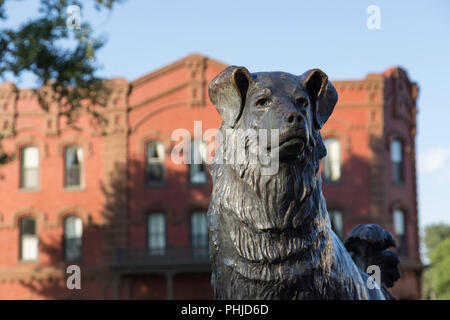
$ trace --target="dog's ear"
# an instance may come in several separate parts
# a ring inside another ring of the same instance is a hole
[[[244,67],[230,66],[225,69],[214,78],[209,85],[208,91],[211,102],[214,104],[220,115],[224,123],[229,127],[233,128],[239,119],[245,104],[246,97],[249,86],[254,82],[248,70]]]
[[[319,69],[311,69],[306,72],[300,77],[304,78],[303,83],[307,90],[312,104],[314,120],[316,129],[320,129],[329,118],[338,100],[338,95],[336,90],[330,81],[328,81],[328,76],[324,72]]]

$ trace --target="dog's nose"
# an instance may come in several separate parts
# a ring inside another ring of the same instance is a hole
[[[297,124],[301,123],[302,120],[302,116],[298,113],[296,112],[292,112],[287,115],[286,119],[289,124],[293,124],[297,122]]]

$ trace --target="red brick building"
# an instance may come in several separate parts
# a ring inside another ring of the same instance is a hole
[[[200,55],[191,55],[131,82],[121,79],[109,80],[112,94],[108,104],[101,112],[108,122],[100,125],[90,114],[80,112],[76,121],[70,124],[61,113],[57,103],[51,103],[48,113],[41,109],[32,90],[17,90],[11,82],[0,85],[0,128],[5,136],[1,143],[3,151],[16,154],[16,159],[0,168],[0,299],[84,299],[212,298],[207,247],[205,218],[212,182],[204,165],[175,164],[170,155],[177,143],[170,138],[175,129],[184,128],[194,137],[194,121],[202,120],[202,130],[219,127],[221,121],[207,94],[207,85],[226,65]],[[339,93],[338,105],[322,132],[330,153],[323,165],[325,195],[335,230],[343,236],[358,223],[378,223],[393,233],[401,245],[403,277],[393,289],[400,298],[419,298],[421,265],[419,255],[415,161],[415,130],[417,86],[410,82],[404,70],[394,67],[381,74],[369,74],[365,79],[356,81],[333,81]],[[66,267],[75,264],[81,269],[81,289],[68,290]],[[203,145],[196,140],[192,143],[194,154],[201,156]]]

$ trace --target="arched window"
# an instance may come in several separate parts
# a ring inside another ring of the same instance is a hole
[[[20,219],[20,259],[24,261],[32,261],[37,260],[38,256],[38,240],[36,223],[36,219],[31,216],[27,216]]]
[[[395,209],[393,213],[393,216],[394,228],[397,240],[397,251],[400,256],[407,256],[406,233],[405,216],[403,211],[399,209]]]
[[[82,219],[77,216],[69,216],[64,219],[64,256],[66,261],[76,261],[82,259],[82,240],[83,228]]]
[[[324,143],[327,150],[327,154],[323,160],[323,177],[325,181],[334,182],[341,180],[341,150],[340,141],[335,138],[329,138],[324,140]]]
[[[191,214],[191,244],[194,256],[207,256],[208,252],[208,232],[206,220],[206,211],[196,211]]]
[[[166,231],[165,214],[157,212],[159,213],[153,213],[149,214],[148,219],[148,246],[150,254],[155,255],[161,255],[165,253],[166,243]]]
[[[145,174],[146,172],[145,181],[146,185],[151,185],[163,183],[165,178],[165,150],[163,142],[159,141],[151,141],[146,144],[146,161]]]
[[[202,184],[207,182],[207,176],[206,165],[207,157],[206,159],[207,153],[207,148],[205,143],[199,139],[191,140],[191,162],[189,168],[189,172],[190,182],[194,184]]]
[[[404,182],[403,161],[403,146],[401,141],[397,139],[393,139],[390,144],[390,150],[392,165],[392,179],[394,183],[396,183],[400,184]]]
[[[65,187],[78,187],[78,188],[82,187],[82,181],[83,159],[83,150],[81,147],[74,145],[65,148],[65,170],[64,183]]]
[[[339,238],[343,239],[344,235],[343,216],[343,214],[341,210],[337,209],[331,209],[328,211],[330,218],[331,226],[333,230],[339,237]]]
[[[37,147],[33,146],[27,146],[21,149],[21,172],[20,187],[24,189],[35,189],[39,187],[39,151]]]

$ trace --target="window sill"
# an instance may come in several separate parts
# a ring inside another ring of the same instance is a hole
[[[342,180],[331,181],[333,180],[323,180],[323,184],[335,185],[339,185],[344,183],[343,182]]]
[[[39,259],[33,260],[27,260],[19,259],[18,262],[20,264],[38,264],[40,263]]]
[[[155,182],[153,183],[149,183],[144,185],[144,188],[149,188],[147,189],[156,188],[161,188],[166,187],[168,186],[166,182]]]
[[[74,264],[75,265],[79,265],[83,264],[83,260],[81,257],[80,259],[72,260],[68,260],[64,259],[63,262],[66,264],[70,265]]]
[[[76,191],[81,192],[86,191],[86,188],[84,187],[64,187],[64,189],[62,190],[69,192],[78,192]]]
[[[198,187],[207,186],[209,185],[209,181],[203,182],[190,182],[189,180],[188,185],[191,187]]]
[[[19,188],[18,191],[20,193],[36,193],[41,191],[41,189],[39,188]]]

